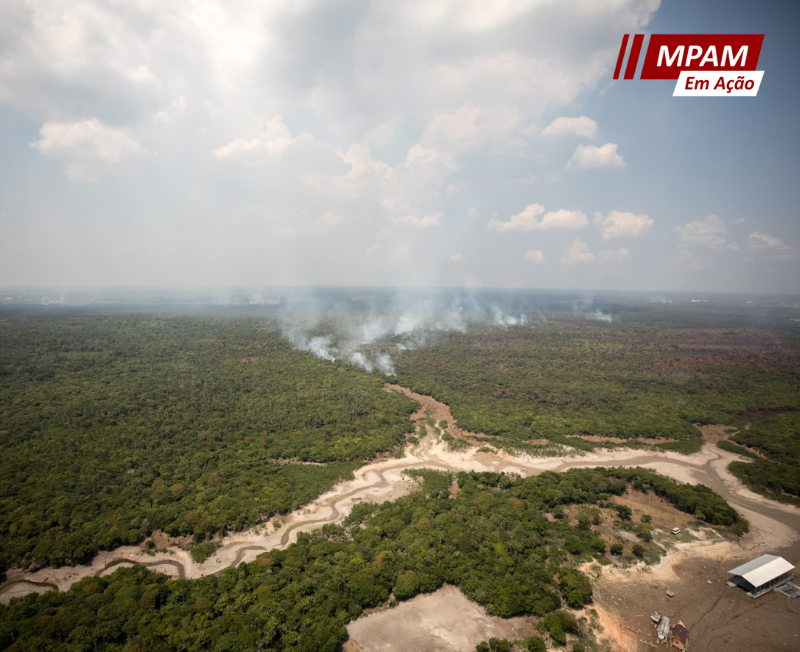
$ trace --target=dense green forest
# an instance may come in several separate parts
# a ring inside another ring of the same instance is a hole
[[[227,529],[237,529],[307,503],[374,455],[398,449],[416,404],[401,395],[382,391],[383,378],[291,348],[271,318],[245,315],[114,313],[73,309],[57,313],[7,309],[0,313],[0,474],[0,566],[83,562],[99,549],[138,542],[155,528],[201,541]],[[485,432],[499,444],[542,438],[579,447],[597,445],[568,436],[585,434],[679,439],[661,445],[689,452],[699,443],[693,423],[738,423],[736,415],[749,409],[800,407],[798,343],[783,334],[751,328],[697,329],[653,324],[643,321],[600,325],[566,319],[508,328],[471,327],[466,333],[438,332],[432,345],[395,354],[398,381],[448,403],[462,428]],[[796,472],[759,462],[747,473],[772,476],[778,494],[796,492]],[[777,455],[775,463],[795,464]]]
[[[753,422],[748,429],[742,430],[732,437],[732,441],[749,448],[738,451],[753,459],[749,462],[732,462],[729,469],[752,489],[774,499],[800,505],[800,414],[796,412],[775,415]],[[766,459],[753,455],[752,450],[759,451]]]
[[[346,365],[326,362],[292,348],[271,321],[242,317],[123,315],[69,311],[39,315],[6,310],[0,318],[0,566],[85,562],[99,549],[135,543],[156,528],[173,535],[194,535],[197,541],[229,528],[236,529],[305,504],[350,474],[361,461],[397,448],[409,426],[408,416],[418,405],[402,395],[382,391],[383,380]]]
[[[31,650],[260,650],[334,651],[346,638],[345,624],[369,608],[434,590],[446,583],[456,585],[490,612],[504,617],[525,614],[546,617],[564,605],[577,610],[592,600],[592,584],[577,567],[592,558],[608,564],[606,541],[587,523],[572,524],[557,514],[565,505],[609,505],[630,486],[659,493],[678,506],[712,523],[746,526],[746,522],[718,496],[701,486],[680,485],[644,469],[581,469],[514,480],[500,473],[462,473],[457,476],[459,492],[451,496],[451,475],[434,471],[416,471],[423,481],[421,489],[404,498],[379,505],[359,504],[341,526],[327,525],[313,534],[303,534],[288,549],[261,554],[257,560],[200,580],[172,580],[139,567],[119,570],[110,576],[83,580],[64,593],[30,594],[18,603],[0,607],[0,648],[16,651]],[[550,636],[564,636],[565,616],[543,618],[542,632]]]
[[[569,443],[564,437],[571,435],[684,439],[699,438],[695,423],[741,424],[736,415],[752,408],[800,407],[800,347],[795,338],[776,332],[751,328],[725,329],[697,329],[655,326],[638,323],[593,324],[564,320],[501,329],[472,328],[465,333],[449,333],[439,336],[437,344],[404,352],[395,362],[399,383],[448,403],[460,427],[511,442],[542,438]],[[685,453],[693,450],[678,442]],[[664,442],[665,449],[677,446]]]

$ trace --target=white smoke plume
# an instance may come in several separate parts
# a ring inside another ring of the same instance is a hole
[[[525,315],[521,314],[517,317],[505,313],[497,306],[492,306],[492,314],[495,325],[506,327],[511,326],[524,325],[527,323],[527,319]]]
[[[351,363],[365,370],[366,372],[371,373],[374,368],[373,363],[362,353],[357,351],[351,353],[348,358]]]
[[[490,301],[482,300],[473,292],[447,292],[401,291],[385,293],[365,289],[356,294],[342,292],[337,296],[332,292],[320,300],[309,290],[285,304],[296,305],[297,309],[287,308],[281,315],[285,335],[296,346],[326,360],[340,360],[356,366],[370,373],[375,372],[388,376],[396,375],[392,353],[410,350],[429,345],[449,332],[466,332],[470,324],[480,324],[505,328],[527,324],[532,315],[539,319],[545,319],[546,309],[539,300],[526,303],[511,295],[500,295]]]
[[[386,376],[395,376],[395,370],[393,362],[390,356],[386,353],[382,353],[377,356],[376,361],[377,368]]]
[[[585,314],[587,318],[597,321],[610,323],[614,321],[614,317],[612,315],[604,313],[598,309],[597,309],[592,313]]]
[[[333,362],[336,361],[338,352],[332,344],[332,336],[318,336],[310,338],[295,328],[289,329],[283,328],[283,335],[298,349],[311,352],[315,357]]]
[[[308,350],[312,352],[316,357],[332,361],[336,361],[336,349],[332,347],[332,336],[318,336],[311,339],[308,344]]]

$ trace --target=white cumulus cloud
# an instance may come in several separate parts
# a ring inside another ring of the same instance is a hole
[[[513,215],[506,223],[494,217],[487,223],[487,229],[498,232],[544,230],[580,230],[588,226],[588,219],[584,213],[578,210],[560,210],[546,213],[541,219],[537,217],[544,212],[545,207],[537,203],[528,205],[522,212]]]
[[[594,223],[599,230],[603,239],[606,240],[624,237],[632,237],[640,235],[646,231],[654,224],[654,220],[647,215],[643,214],[637,215],[632,213],[622,212],[613,210],[604,217],[601,212],[594,212]]]
[[[523,260],[530,263],[539,264],[545,262],[545,257],[544,253],[540,250],[528,250],[523,256]]]
[[[779,238],[766,234],[758,232],[754,232],[748,235],[747,242],[747,247],[748,251],[763,258],[780,262],[784,262],[800,260],[800,248],[783,243]]]
[[[561,263],[569,265],[576,265],[589,263],[594,260],[594,255],[590,250],[588,244],[578,239],[572,240],[572,242],[565,256],[561,258]]]
[[[677,234],[679,246],[683,249],[687,249],[691,247],[700,247],[711,250],[716,251],[725,249],[728,244],[725,237],[727,230],[723,220],[719,216],[712,214],[701,220],[696,220],[674,228],[673,232]]]
[[[114,164],[127,157],[145,153],[139,143],[130,137],[122,130],[106,126],[97,119],[91,119],[72,123],[58,122],[46,122],[39,130],[39,140],[33,142],[29,145],[44,154],[64,162],[66,175],[71,181],[80,183],[96,181],[103,164]]]
[[[502,150],[519,148],[524,144],[524,140],[514,135],[521,121],[519,110],[513,107],[505,106],[482,107],[468,103],[457,109],[450,109],[436,112],[429,122],[421,140],[422,144],[458,151],[471,151],[486,146]]]
[[[626,163],[623,157],[617,151],[619,145],[609,142],[599,147],[590,145],[579,145],[565,166],[565,169],[613,169],[625,167]]]
[[[268,154],[279,156],[290,146],[298,141],[313,138],[309,133],[302,133],[296,137],[292,137],[290,130],[284,123],[282,115],[275,115],[264,123],[259,137],[251,139],[237,138],[225,145],[218,148],[214,151],[214,156],[221,159],[227,159],[248,151],[263,149]]]
[[[546,127],[542,130],[541,135],[546,137],[553,136],[573,135],[588,138],[593,138],[597,135],[598,125],[596,121],[586,116],[578,117],[559,117],[555,119]]]
[[[306,1],[301,3],[206,0],[107,2],[100,0],[9,0],[0,3],[0,98],[8,124],[32,124],[43,129],[35,144],[39,169],[21,173],[45,180],[54,157],[73,181],[113,181],[102,189],[103,211],[64,200],[56,187],[39,215],[24,215],[16,240],[38,240],[34,255],[3,256],[13,278],[62,279],[64,242],[46,246],[38,238],[57,212],[65,232],[86,247],[87,259],[64,283],[246,283],[248,279],[271,278],[284,283],[355,283],[369,266],[372,281],[391,284],[406,280],[414,236],[456,224],[449,212],[466,220],[463,253],[469,262],[492,210],[489,197],[518,180],[549,179],[548,163],[533,151],[537,130],[557,115],[548,133],[590,134],[593,124],[567,112],[578,98],[588,97],[614,66],[620,34],[645,30],[658,8],[658,0],[536,0],[468,2],[461,0],[411,0],[407,3]],[[143,220],[128,220],[130,197],[151,187],[155,178],[163,178]],[[535,215],[538,229],[583,227],[579,212]],[[420,282],[445,282],[436,276],[443,254],[417,256]],[[475,282],[508,283],[504,270],[487,266]],[[334,229],[338,247],[301,235]],[[337,225],[318,217],[333,209],[344,218]],[[381,224],[392,232],[373,250]],[[82,136],[54,134],[72,124]],[[102,215],[115,215],[115,229],[105,228]],[[158,152],[158,169],[143,155]],[[477,218],[464,215],[471,205],[479,211]],[[237,228],[219,225],[221,214]]]

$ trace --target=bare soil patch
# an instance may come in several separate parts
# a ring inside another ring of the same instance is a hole
[[[456,423],[447,405],[436,400],[432,397],[412,392],[409,388],[402,387],[395,384],[387,384],[385,387],[386,391],[393,391],[401,393],[412,399],[420,403],[420,408],[411,415],[411,421],[417,421],[433,417],[436,421],[445,420],[450,425]]]
[[[614,502],[628,506],[633,510],[632,521],[637,524],[645,513],[652,517],[651,527],[668,531],[675,527],[683,528],[696,521],[691,515],[677,509],[671,504],[652,493],[644,493],[630,489],[622,496],[614,496]]]
[[[420,408],[410,416],[411,420],[416,422],[432,418],[437,424],[443,420],[448,424],[444,430],[457,439],[464,439],[476,446],[482,445],[474,437],[483,437],[486,433],[475,433],[460,429],[448,406],[432,397],[412,392],[409,388],[398,385],[387,384],[385,387],[386,391],[394,391],[399,392],[420,403]],[[548,443],[544,438],[541,442]]]
[[[533,619],[525,617],[505,619],[488,615],[481,606],[471,601],[456,587],[446,586],[433,593],[418,596],[394,608],[360,618],[347,626],[351,647],[344,650],[371,652],[461,652],[475,649],[478,643],[493,637],[515,640],[536,634]]]
[[[156,548],[185,547],[192,545],[194,539],[190,536],[178,537],[171,537],[166,533],[160,530],[154,530],[151,536]]]
[[[598,616],[598,620],[601,630],[598,636],[598,640],[610,643],[614,652],[637,652],[639,649],[639,643],[635,633],[629,626],[623,625],[618,616],[614,612],[607,610],[601,603],[595,602],[594,609]]]
[[[729,438],[738,431],[735,427],[723,425],[703,425],[695,424],[695,426],[701,433],[704,440],[710,443],[715,444],[720,441],[729,439]]]
[[[670,617],[673,622],[680,620],[689,628],[689,650],[737,652],[765,652],[800,649],[800,600],[789,600],[778,593],[769,593],[756,600],[749,598],[742,590],[730,588],[725,584],[726,572],[733,562],[701,558],[682,558],[671,566],[672,576],[666,580],[657,572],[643,572],[634,579],[599,583],[595,590],[596,601],[611,611],[608,618],[617,625],[612,631],[629,639],[625,632],[634,634],[635,647],[628,646],[617,649],[646,652],[653,649],[639,640],[658,645],[655,629],[649,618],[650,612],[655,611]],[[666,590],[674,591],[675,597],[671,599],[665,595]]]

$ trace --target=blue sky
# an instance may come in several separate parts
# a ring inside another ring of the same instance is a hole
[[[381,285],[797,292],[799,261],[797,84],[793,83],[798,10],[789,2],[606,0],[375,3],[364,1],[273,3],[238,2],[108,3],[11,0],[0,8],[0,285]],[[621,36],[634,33],[765,33],[759,67],[765,74],[758,98],[672,98],[673,81],[611,80]]]

